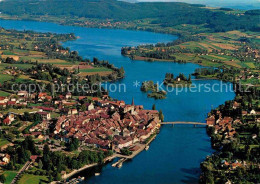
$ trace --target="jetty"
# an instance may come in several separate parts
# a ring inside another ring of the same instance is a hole
[[[112,167],[116,167],[121,168],[123,164],[123,162],[124,162],[128,159],[126,158],[122,158],[116,162],[113,164],[112,163]]]

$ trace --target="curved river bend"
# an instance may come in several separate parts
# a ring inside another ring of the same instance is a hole
[[[120,49],[124,46],[136,46],[140,44],[163,42],[168,42],[177,38],[169,35],[135,31],[86,28],[69,26],[63,26],[51,23],[24,21],[20,21],[0,20],[0,26],[7,29],[32,30],[40,32],[73,33],[81,38],[77,40],[64,43],[64,46],[78,51],[81,56],[89,58],[97,57],[108,61],[118,67],[123,66],[126,72],[126,78],[115,84],[126,84],[126,93],[121,92],[109,93],[113,97],[131,103],[133,96],[136,104],[142,104],[145,108],[150,109],[154,103],[157,109],[162,109],[165,116],[165,121],[192,121],[205,122],[206,115],[212,107],[216,107],[227,100],[231,100],[235,96],[233,92],[202,92],[205,87],[201,87],[201,92],[181,92],[176,96],[176,92],[168,93],[166,100],[160,100],[148,99],[144,93],[140,92],[140,87],[136,88],[133,84],[134,80],[142,82],[146,80],[163,81],[166,72],[171,72],[177,75],[181,72],[187,75],[193,73],[195,69],[201,66],[189,63],[187,64],[181,64],[166,62],[156,62],[132,61],[129,58],[121,56]],[[141,184],[160,183],[166,184],[175,183],[198,183],[200,162],[213,152],[210,145],[210,140],[204,128],[194,128],[191,126],[179,126],[171,127],[173,126],[163,126],[160,133],[154,141],[152,142],[148,151],[144,151],[137,156],[131,161],[125,163],[121,169],[114,168],[109,164],[103,167],[100,177],[90,176],[85,183],[112,183],[110,184],[119,183],[143,183]],[[220,81],[213,80],[205,81],[194,81],[195,86],[201,84],[215,85],[221,85]],[[86,170],[79,175],[89,176],[93,171]]]

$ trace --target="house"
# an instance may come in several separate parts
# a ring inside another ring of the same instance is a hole
[[[242,115],[244,116],[248,114],[247,111],[242,111]]]
[[[98,101],[100,99],[97,97],[93,97],[92,100],[94,101]]]
[[[94,108],[94,107],[93,103],[92,103],[88,105],[88,111],[95,109]]]
[[[128,138],[124,140],[122,138],[118,143],[118,148],[121,149],[125,147],[128,147],[132,145],[132,140],[129,136]]]
[[[10,119],[8,117],[4,119],[3,122],[5,125],[10,125],[11,123]]]
[[[235,101],[233,105],[233,109],[236,109],[240,107],[240,103],[239,103]]]
[[[16,105],[16,101],[8,101],[7,104],[9,106],[15,106]]]
[[[30,158],[31,161],[34,162],[36,161],[39,156],[37,155],[31,155]]]
[[[45,100],[45,99],[47,95],[47,93],[39,93],[38,97],[39,101],[41,101]]]
[[[79,96],[78,99],[80,101],[88,98],[85,96]]]
[[[49,103],[52,99],[52,96],[48,96],[48,94],[45,98]]]
[[[12,123],[15,119],[15,118],[14,114],[9,114],[8,117]]]
[[[26,91],[20,91],[16,94],[20,97],[23,98],[28,98],[29,96],[28,92]]]
[[[207,126],[211,127],[215,125],[215,116],[209,116],[211,117],[207,118]]]
[[[7,103],[8,102],[8,98],[4,97],[0,97],[0,103]]]
[[[42,118],[44,120],[50,120],[51,118],[51,114],[48,112],[38,112],[38,113]]]
[[[0,108],[6,108],[7,104],[5,103],[0,103]]]
[[[257,137],[257,135],[256,134],[252,134],[252,139],[256,139]]]
[[[250,115],[256,115],[256,111],[255,110],[251,110],[250,113]]]
[[[15,119],[13,114],[9,114],[3,121],[4,124],[6,125],[10,125]]]
[[[71,93],[67,93],[65,97],[67,99],[71,99],[72,98],[72,94]]]
[[[72,109],[68,111],[68,115],[74,115],[78,113],[77,109]]]
[[[237,168],[238,167],[242,167],[242,164],[236,161],[236,162],[231,164],[231,169],[233,170]]]
[[[2,159],[3,162],[7,164],[10,162],[10,155],[6,154],[5,155]]]

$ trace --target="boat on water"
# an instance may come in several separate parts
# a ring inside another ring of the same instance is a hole
[[[78,178],[74,178],[67,182],[65,183],[68,184],[76,184],[80,182],[85,180],[85,177],[81,177],[79,176]]]
[[[149,150],[149,146],[148,144],[145,148],[146,151]]]
[[[99,173],[95,173],[95,176],[99,176],[101,174]]]
[[[123,164],[122,163],[122,162],[118,164],[117,167],[120,168],[121,168]]]

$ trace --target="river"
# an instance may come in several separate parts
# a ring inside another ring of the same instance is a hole
[[[69,47],[73,50],[77,50],[81,56],[88,58],[97,57],[108,61],[118,67],[123,66],[126,72],[126,78],[115,83],[116,85],[124,84],[126,88],[126,92],[111,92],[110,95],[115,98],[131,103],[133,97],[136,104],[144,105],[145,108],[150,109],[154,103],[157,109],[162,109],[165,117],[165,121],[190,121],[205,122],[205,119],[210,109],[222,104],[227,100],[233,99],[235,95],[233,91],[225,92],[225,89],[221,92],[205,91],[207,87],[206,84],[210,86],[219,86],[228,84],[215,80],[192,81],[197,87],[192,91],[172,92],[167,94],[167,99],[163,100],[156,100],[147,98],[146,94],[140,91],[140,86],[134,86],[134,82],[140,83],[146,80],[150,80],[162,82],[167,71],[177,75],[181,72],[188,76],[197,68],[201,66],[192,63],[182,64],[167,62],[156,62],[132,61],[128,58],[121,55],[120,50],[122,46],[136,46],[140,44],[163,42],[168,42],[178,38],[170,35],[147,32],[122,30],[98,29],[68,26],[63,26],[51,23],[26,21],[22,21],[0,20],[0,26],[8,29],[27,30],[32,30],[40,32],[70,33],[73,32],[80,39],[63,43],[64,47]],[[112,183],[124,184],[129,183],[155,184],[160,183],[166,184],[175,183],[198,183],[200,162],[204,160],[206,156],[214,152],[210,145],[210,139],[206,133],[205,128],[194,128],[190,126],[181,125],[173,127],[168,125],[162,127],[160,132],[156,139],[152,142],[148,151],[144,151],[134,158],[132,161],[125,163],[121,169],[113,168],[110,163],[103,167],[100,176],[93,176],[93,170],[88,170],[79,174],[82,176],[89,176],[83,183],[103,183],[107,184]],[[201,86],[199,91],[199,84]]]

